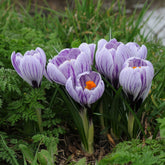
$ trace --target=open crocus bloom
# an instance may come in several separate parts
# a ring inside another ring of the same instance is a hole
[[[132,57],[125,61],[124,65],[119,77],[120,84],[123,88],[123,90],[132,102],[137,102],[135,101],[141,100],[141,102],[143,102],[147,96],[151,87],[152,80],[154,76],[154,70],[153,65],[149,61],[135,57]]]
[[[104,83],[99,73],[92,71],[90,72],[85,72],[80,74],[76,77],[75,78],[71,77],[67,80],[66,85],[66,89],[70,95],[74,100],[82,105],[89,105],[97,101],[102,95],[104,91]]]
[[[140,47],[137,43],[133,42],[129,42],[125,45],[130,48],[131,52],[131,56],[134,57],[138,57],[144,59],[146,59],[147,55],[147,49],[145,45],[143,45]]]
[[[21,53],[17,53],[13,52],[11,56],[11,61],[14,68],[19,75],[23,79],[32,86],[32,87],[37,88],[41,85],[41,81],[44,73],[45,71],[46,60],[46,56],[44,52],[41,48],[37,47],[36,50],[27,51],[24,55],[23,57]]]
[[[93,63],[93,60],[95,48],[95,44],[89,44],[83,43],[78,47],[80,48],[65,49],[63,50],[56,56],[51,60],[49,60],[49,62],[47,66],[47,73],[50,79],[53,81],[62,85],[65,85],[66,82],[69,77],[77,75],[85,71],[90,71]]]
[[[131,57],[131,53],[130,49],[123,44],[124,43],[119,42],[115,39],[113,39],[108,42],[106,40],[102,39],[98,41],[98,47],[96,53],[96,59],[95,57],[96,62],[96,66],[97,70],[107,78],[116,89],[119,87],[119,74],[126,59],[129,59],[127,58]]]

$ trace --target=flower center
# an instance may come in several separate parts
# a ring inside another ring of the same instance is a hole
[[[87,88],[88,90],[92,90],[91,89],[96,87],[96,84],[92,81],[90,80],[86,82],[86,84],[85,88]]]
[[[138,67],[135,66],[131,68],[133,68],[134,69]],[[139,68],[141,68],[140,66]]]

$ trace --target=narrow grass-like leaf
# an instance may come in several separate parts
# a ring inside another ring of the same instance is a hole
[[[144,15],[148,9],[150,5],[148,5],[148,1],[147,0],[144,4],[144,5],[141,11],[138,16],[138,17],[135,22],[136,23],[132,22],[132,27],[133,31],[130,33],[128,33],[127,40],[128,41],[133,41],[133,40],[137,33],[140,29],[139,27],[143,19]]]

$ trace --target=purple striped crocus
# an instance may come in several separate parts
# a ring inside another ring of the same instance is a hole
[[[93,103],[97,101],[102,95],[104,91],[104,83],[99,73],[92,71],[88,72],[84,72],[80,74],[76,77],[70,77],[67,81],[65,87],[66,85],[66,89],[70,95],[74,100],[82,105],[86,106],[86,105],[88,106]]]
[[[151,87],[152,80],[154,76],[154,70],[153,65],[149,61],[136,57],[132,57],[125,61],[124,65],[119,77],[119,81],[121,86],[122,86],[123,90],[131,101],[131,102],[136,103],[140,101],[140,103],[144,101],[148,94]]]
[[[46,58],[46,56],[44,52],[41,48],[37,47],[36,50],[27,51],[24,55],[24,57],[21,53],[17,53],[13,52],[11,56],[11,61],[14,68],[21,78],[23,79],[29,84],[33,87],[36,88],[40,87],[41,83],[41,81],[45,72]]]
[[[131,56],[134,57],[138,57],[144,59],[146,59],[147,55],[147,49],[145,45],[143,45],[140,47],[137,43],[133,42],[129,42],[126,44],[127,48],[128,46],[131,51]]]
[[[95,62],[96,60],[96,67],[98,71],[102,74],[110,81],[114,88],[119,88],[119,74],[126,59],[129,59],[127,58],[131,57],[131,52],[129,48],[122,43],[117,41],[116,39],[113,39],[108,42],[106,40],[102,39],[98,41],[98,47],[96,53]]]
[[[49,62],[47,66],[47,73],[50,79],[53,81],[62,85],[65,85],[66,82],[69,77],[77,75],[85,71],[90,71],[93,63],[94,54],[95,48],[95,44],[89,44],[83,43],[78,47],[80,48],[76,48],[66,49],[62,50],[59,54],[49,61]]]

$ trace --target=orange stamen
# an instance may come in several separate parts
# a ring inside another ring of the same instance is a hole
[[[138,68],[134,66],[133,68],[132,66],[133,69]],[[141,68],[140,66],[139,68]]]
[[[92,81],[90,80],[86,82],[86,84],[85,88],[89,89],[90,91],[91,89],[96,87],[96,84]]]

